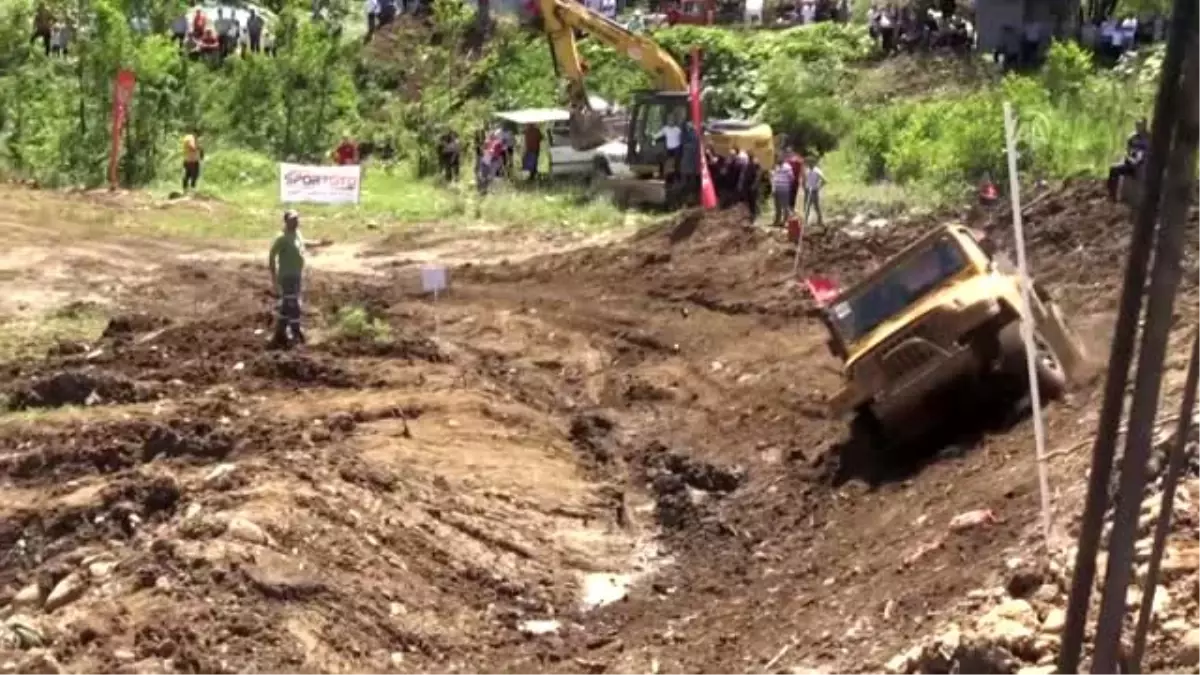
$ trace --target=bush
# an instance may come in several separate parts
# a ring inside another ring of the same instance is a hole
[[[950,187],[978,181],[986,173],[996,176],[1006,173],[1003,115],[1003,102],[1011,103],[1019,120],[1018,143],[1021,170],[1049,178],[1099,173],[1119,153],[1122,140],[1136,118],[1148,107],[1151,94],[1148,84],[1128,73],[1096,72],[1089,55],[1074,44],[1056,43],[1050,50],[1046,66],[1038,76],[1009,75],[996,87],[988,87],[967,96],[892,104],[861,111],[849,143],[866,180],[889,179],[902,184],[920,184],[929,188]]]
[[[389,325],[381,319],[371,316],[364,307],[356,305],[349,305],[338,308],[332,327],[335,334],[342,337],[352,339],[366,339],[381,342],[387,342],[391,337],[391,330]]]

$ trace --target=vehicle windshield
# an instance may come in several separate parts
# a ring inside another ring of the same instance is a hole
[[[967,264],[966,256],[954,239],[944,235],[921,250],[910,254],[907,259],[887,271],[857,292],[840,300],[830,309],[830,320],[846,345],[855,342],[939,286],[942,282],[960,272]]]

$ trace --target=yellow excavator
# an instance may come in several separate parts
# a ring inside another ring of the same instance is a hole
[[[634,200],[644,203],[675,205],[688,202],[695,197],[690,189],[682,191],[668,189],[683,183],[674,179],[674,163],[667,160],[666,147],[660,140],[660,130],[669,120],[681,125],[690,119],[689,79],[680,65],[664,48],[648,37],[636,34],[575,0],[536,0],[537,20],[548,37],[558,73],[567,80],[571,143],[574,148],[583,151],[594,149],[609,141],[606,114],[592,108],[585,86],[585,69],[577,49],[576,30],[585,33],[634,60],[650,75],[655,89],[635,92],[626,133],[627,156],[625,161],[634,177],[614,187],[624,201]],[[703,131],[705,144],[719,154],[729,154],[735,147],[753,156],[764,169],[764,181],[775,160],[774,139],[770,125],[744,120],[705,120]]]

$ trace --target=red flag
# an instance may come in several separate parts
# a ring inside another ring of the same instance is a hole
[[[699,76],[700,70],[700,48],[693,48],[691,62],[690,95],[692,123],[699,140],[699,163],[701,182],[701,204],[706,209],[717,208],[717,199],[706,160],[704,148],[702,129],[703,130],[700,96]]]
[[[812,296],[819,306],[823,307],[838,296],[840,292],[840,288],[836,281],[828,277],[814,276],[809,276],[804,281],[805,285]]]
[[[109,177],[110,187],[114,189],[118,186],[117,169],[121,143],[121,135],[124,129],[128,106],[131,99],[136,81],[134,73],[128,70],[120,70],[115,78],[112,115],[112,144],[109,165]]]

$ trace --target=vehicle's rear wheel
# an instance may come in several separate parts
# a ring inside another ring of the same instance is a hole
[[[1059,398],[1065,393],[1067,386],[1067,377],[1064,369],[1057,356],[1037,330],[1034,331],[1035,367],[1037,381],[1041,398],[1048,401]],[[1025,348],[1018,320],[1010,323],[1002,329],[999,336],[1001,365],[1001,372],[1015,381],[1027,384],[1027,366]]]

